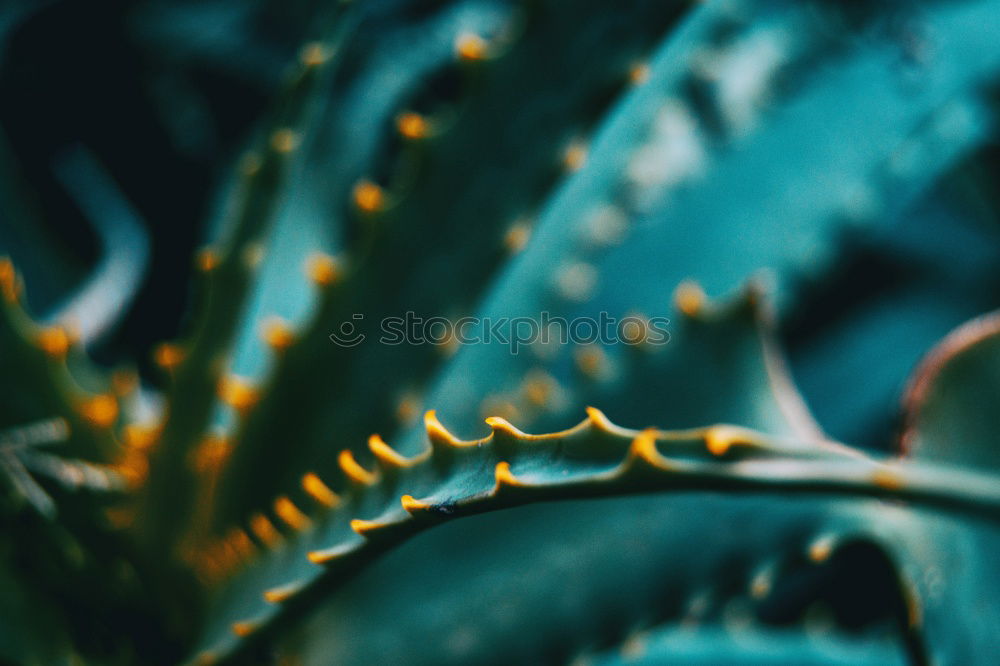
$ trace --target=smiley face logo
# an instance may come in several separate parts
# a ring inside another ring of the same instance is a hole
[[[365,340],[366,336],[358,330],[359,326],[354,322],[361,322],[364,318],[364,314],[354,314],[351,321],[345,321],[341,323],[337,331],[331,333],[328,337],[337,345],[343,347],[352,347],[356,346]]]

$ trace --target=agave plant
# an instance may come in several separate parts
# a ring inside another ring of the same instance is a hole
[[[1000,481],[994,468],[1000,394],[1000,315],[1000,244],[995,84],[1000,78],[1000,4],[994,0],[895,2],[455,0],[451,2],[190,3],[149,0],[131,7],[48,9],[67,35],[86,34],[64,21],[118,31],[105,49],[145,63],[127,74],[121,57],[108,57],[107,90],[141,80],[154,104],[110,106],[77,126],[116,126],[48,149],[26,127],[69,135],[74,107],[31,106],[30,99],[78,99],[64,87],[33,87],[49,55],[74,72],[74,41],[45,40],[44,19],[20,2],[0,11],[5,103],[0,159],[0,510],[6,536],[0,561],[0,662],[15,664],[994,664],[1000,656],[1000,583],[993,558],[1000,543]],[[209,181],[217,192],[203,225],[185,216]],[[568,323],[577,335],[547,339],[544,320]],[[203,167],[184,176],[182,151]],[[597,332],[609,320],[617,339]]]

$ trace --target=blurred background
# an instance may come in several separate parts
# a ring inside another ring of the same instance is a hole
[[[73,2],[6,1],[0,11],[0,249],[12,256],[25,273],[30,306],[40,317],[55,310],[93,273],[112,242],[129,290],[90,351],[105,363],[136,362],[148,380],[150,351],[156,343],[177,336],[189,307],[191,256],[205,239],[222,203],[233,164],[253,134],[302,43],[309,37],[322,3],[213,0]],[[873,232],[843,233],[825,270],[804,280],[793,308],[782,310],[781,331],[799,384],[819,419],[837,437],[869,446],[886,447],[895,426],[897,400],[908,372],[931,343],[965,319],[1000,305],[1000,262],[998,258],[998,166],[994,106],[977,102],[974,118],[958,113],[951,123],[974,123],[975,140],[955,151],[946,168],[929,175],[902,205],[885,206],[861,187],[852,204],[863,217],[874,207],[895,220]],[[502,2],[448,3],[425,1],[365,3],[366,19],[348,57],[355,61],[338,74],[343,87],[366,76],[403,48],[411,59],[422,41],[451,25],[471,25],[484,35],[502,23],[512,6]],[[899,50],[898,67],[919,81],[922,59],[933,54],[935,36],[924,31],[917,11],[894,11],[894,3],[841,3],[842,38],[862,43],[887,42]],[[333,174],[307,182],[312,199],[345,197],[350,182],[397,148],[383,141],[362,154],[322,155],[337,150],[336,132],[383,133],[391,118],[362,123],[348,103],[330,99],[324,112],[326,136],[312,152],[311,168],[328,168]],[[365,81],[359,97],[375,104],[413,84],[394,83],[392,69]],[[454,82],[441,75],[417,95],[446,102],[455,95]],[[864,376],[870,389],[845,390],[855,378]],[[685,10],[679,2],[669,15]]]
[[[264,314],[303,324],[326,285],[301,269],[313,251],[336,257],[357,248],[373,215],[358,204],[357,183],[374,185],[392,223],[376,266],[363,267],[340,311],[398,315],[415,303],[430,314],[535,313],[544,306],[560,314],[672,314],[679,342],[659,358],[611,348],[593,356],[509,357],[503,350],[461,349],[453,359],[429,349],[333,349],[322,335],[339,321],[320,321],[299,357],[292,356],[255,422],[208,384],[214,411],[192,431],[251,436],[194,553],[183,553],[196,578],[229,529],[286,491],[305,507],[302,473],[314,470],[343,481],[334,450],[352,448],[363,464],[373,464],[366,437],[377,430],[412,456],[426,444],[420,413],[431,406],[462,436],[483,435],[482,416],[501,413],[527,431],[559,430],[581,420],[584,404],[596,404],[624,426],[692,427],[743,417],[752,428],[784,427],[757,375],[758,339],[736,314],[711,330],[681,316],[669,296],[685,278],[697,278],[711,299],[728,299],[763,267],[789,372],[818,424],[832,438],[879,452],[896,451],[906,383],[925,354],[953,328],[1000,305],[1000,5],[986,0],[814,2],[679,2],[360,0],[329,74],[310,91],[287,179],[281,182],[265,262],[249,293],[225,370],[260,384],[279,355],[259,338]],[[112,415],[108,439],[159,410],[168,387],[154,351],[191,331],[198,250],[225,237],[245,151],[267,145],[307,42],[327,37],[332,3],[318,0],[8,0],[0,3],[0,250],[23,276],[29,313],[43,323],[73,322],[88,354],[103,368],[136,367],[144,390]],[[678,570],[701,562],[675,553],[688,534],[716,542],[721,570],[729,553],[744,553],[743,523],[780,515],[787,506],[758,499],[759,513],[710,496],[729,528],[716,528],[700,517],[704,496],[677,503],[622,499],[568,521],[558,507],[524,508],[435,533],[382,563],[384,594],[374,599],[358,585],[333,600],[333,620],[313,632],[321,664],[331,632],[357,605],[374,636],[418,599],[446,589],[436,621],[450,630],[502,585],[511,590],[509,617],[531,617],[533,586],[558,585],[550,570],[539,566],[525,583],[520,562],[580,563],[597,574],[564,587],[585,599],[590,584],[629,566],[631,541],[606,539],[602,530],[627,529],[653,553],[674,553]],[[806,589],[835,609],[838,623],[851,631],[905,615],[892,564],[875,545],[861,542],[786,585],[784,598],[759,614],[782,627],[807,616]],[[225,607],[216,626],[164,621],[152,640],[132,626],[136,654],[168,645],[179,655],[204,639],[231,647],[230,622],[263,602],[251,578],[252,601]],[[120,607],[160,612],[153,590],[173,587],[175,571],[151,567]],[[111,654],[115,624],[102,616],[75,629],[74,645]],[[420,639],[431,663],[442,643],[417,618],[394,636],[401,655]],[[136,539],[152,552],[188,527],[169,515]],[[467,643],[487,656],[507,629],[485,620]],[[13,578],[56,589],[59,576],[18,562]],[[804,510],[789,529],[798,568],[812,515]],[[509,625],[514,635],[569,636],[573,616],[552,614],[553,635]],[[86,616],[91,590],[83,584],[66,613],[68,626]],[[0,431],[46,414],[25,415],[0,403]],[[511,560],[506,530],[524,527],[524,550]],[[180,593],[163,605],[183,617],[194,604]],[[987,552],[972,529],[963,563]],[[416,557],[435,573],[416,580],[405,557]],[[456,567],[440,555],[483,545]],[[674,584],[651,557],[644,563],[668,591]],[[371,658],[347,638],[345,663]],[[213,469],[191,482],[216,489]],[[429,125],[399,126],[401,110]],[[920,655],[909,627],[907,653]],[[618,640],[618,625],[596,621]],[[5,396],[21,392],[5,376]],[[682,529],[663,528],[680,513]],[[950,600],[934,611],[948,619]],[[101,556],[87,563],[103,574]],[[499,578],[476,578],[493,567]]]

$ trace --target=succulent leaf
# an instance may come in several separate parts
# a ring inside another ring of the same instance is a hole
[[[953,332],[929,353],[912,381],[905,403],[907,409],[905,430],[901,438],[901,451],[911,457],[922,460],[935,460],[985,469],[995,469],[1000,451],[996,443],[996,429],[992,414],[1000,396],[997,367],[1000,356],[1000,315],[992,314],[972,320]]]
[[[675,1],[427,0],[141,2],[86,8],[63,2],[0,7],[0,258],[0,314],[0,593],[0,662],[32,664],[372,664],[561,663],[994,664],[1000,592],[993,554],[1000,543],[1000,498],[994,428],[1000,333],[997,155],[1000,1],[985,0],[855,3],[773,0]],[[179,305],[189,282],[173,267],[197,237],[190,314],[149,317],[165,293]],[[906,388],[900,438],[888,436],[905,375],[933,340],[980,311],[928,353]],[[197,208],[212,209],[203,228],[185,218]]]

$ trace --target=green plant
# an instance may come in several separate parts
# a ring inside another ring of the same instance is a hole
[[[1000,12],[992,0],[854,4],[769,2],[573,4],[537,1],[295,7],[311,35],[223,189],[221,210],[194,262],[196,302],[184,336],[156,347],[157,378],[95,364],[86,351],[120,316],[134,288],[103,267],[68,305],[26,314],[25,285],[9,259],[0,264],[0,441],[4,529],[1,656],[12,663],[674,663],[993,663],[1000,615],[992,554],[1000,537],[1000,494],[993,448],[1000,356],[1000,326],[994,314],[961,326],[930,353],[908,387],[898,449],[879,430],[905,372],[932,340],[997,301],[996,195],[976,180],[991,171]],[[347,321],[377,322],[410,311],[424,317],[635,317],[634,344],[533,344],[513,355],[507,344],[340,345],[329,339]],[[4,213],[18,212],[3,239],[27,275],[58,255],[31,231],[31,208],[11,175]],[[814,313],[831,305],[848,259],[867,254],[910,269],[890,284],[863,284],[840,319]],[[104,221],[110,255],[141,255],[124,216]],[[671,316],[667,345],[643,344],[652,316]],[[790,364],[807,393],[800,396],[780,345],[799,329]],[[68,164],[77,176],[96,170],[84,157]],[[824,432],[870,439],[850,448]]]

